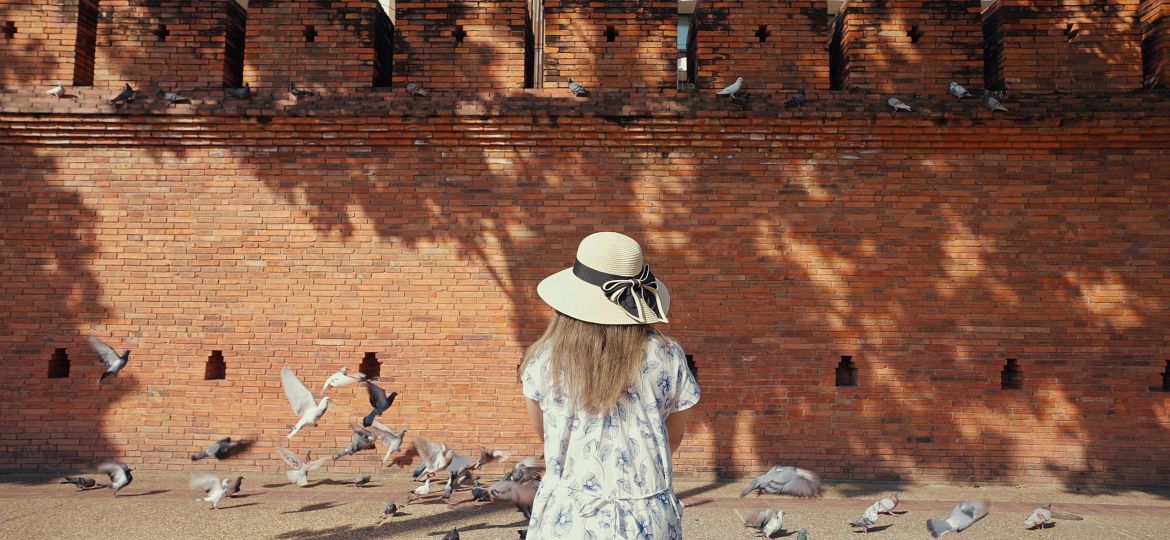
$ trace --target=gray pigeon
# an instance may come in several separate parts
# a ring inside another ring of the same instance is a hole
[[[382,459],[383,465],[396,452],[399,450],[404,439],[407,429],[403,428],[398,434],[376,420],[369,426],[369,432],[373,434],[379,441],[386,445],[387,449]]]
[[[808,530],[803,528],[799,530],[798,529],[795,540],[808,540]]]
[[[785,494],[800,497],[817,497],[820,493],[820,481],[818,476],[813,472],[791,466],[776,465],[763,475],[753,480],[749,486],[741,492],[740,498],[755,490],[759,495],[765,492],[773,494]]]
[[[951,531],[960,532],[968,528],[977,521],[987,515],[991,506],[991,501],[984,499],[971,501],[965,501],[957,504],[946,520],[934,519],[927,520],[927,527],[932,536],[936,538]]]
[[[526,458],[515,465],[513,469],[509,474],[505,476],[505,480],[519,482],[529,480],[540,480],[545,470],[545,465],[542,458],[533,456]]]
[[[227,489],[231,482],[227,479],[221,479],[217,476],[213,474],[199,474],[192,477],[189,484],[192,489],[199,489],[207,492],[204,497],[196,499],[196,501],[207,502],[212,502],[212,509],[218,509],[218,504],[224,498]]]
[[[65,91],[63,83],[58,82],[57,84],[45,93],[59,99],[63,97]]]
[[[456,527],[442,537],[442,540],[460,540],[460,536],[457,527]]]
[[[371,432],[366,430],[355,424],[351,423],[351,428],[355,434],[347,447],[336,454],[333,459],[335,460],[345,456],[352,455],[358,452],[375,449],[374,436]]]
[[[225,92],[229,97],[247,100],[251,98],[253,94],[251,89],[249,83],[245,82],[242,87],[225,89]]]
[[[588,89],[579,83],[575,82],[571,77],[568,80],[568,86],[574,95],[578,97],[582,97],[590,95],[590,93]]]
[[[865,533],[869,533],[869,528],[877,524],[879,513],[875,504],[869,507],[862,516],[850,523],[850,527],[863,529]]]
[[[477,470],[495,461],[506,461],[512,457],[512,453],[494,449],[490,451],[484,447],[481,446],[481,450],[478,458],[470,467]]]
[[[191,103],[190,99],[185,96],[171,92],[167,92],[161,89],[157,89],[156,95],[168,102],[168,106],[176,104]]]
[[[877,501],[870,506],[881,514],[889,514],[897,507],[899,500],[900,492],[893,492],[888,496]]]
[[[393,391],[389,395],[381,388],[369,381],[364,381],[369,397],[369,402],[373,410],[363,419],[363,427],[370,427],[376,418],[382,414],[391,407],[398,393]]]
[[[949,86],[948,91],[950,94],[955,96],[960,99],[972,97],[972,94],[964,87],[956,82],[952,81]]]
[[[383,514],[377,525],[381,525],[386,519],[396,516],[398,514],[399,510],[398,506],[395,501],[388,501],[384,506],[383,510]]]
[[[742,88],[743,82],[743,77],[738,77],[735,82],[719,91],[716,95],[723,96],[729,96],[730,99],[736,99],[736,93]]]
[[[427,465],[425,459],[412,473],[412,478],[417,481],[422,481],[421,479],[426,471]]]
[[[306,456],[303,460],[297,454],[286,448],[281,446],[276,446],[277,450],[284,461],[289,465],[290,469],[286,473],[287,478],[299,486],[303,487],[308,484],[308,473],[321,467],[329,458],[319,458],[315,460],[311,460],[311,451],[306,452]]]
[[[1053,519],[1072,520],[1082,520],[1083,518],[1078,515],[1060,512],[1055,512],[1051,510],[1051,503],[1037,508],[1028,516],[1024,522],[1025,528],[1030,530],[1033,529],[1046,527]]]
[[[431,93],[421,85],[417,83],[409,83],[406,85],[406,89],[409,95],[413,97],[428,97]]]
[[[83,490],[92,488],[96,486],[96,481],[88,477],[73,477],[67,476],[59,483],[64,484],[72,484]]]
[[[243,476],[238,476],[230,483],[229,483],[225,491],[225,496],[230,497],[234,497],[238,493],[239,493],[242,487]]]
[[[131,473],[131,469],[125,464],[118,461],[111,460],[100,464],[97,468],[98,472],[104,473],[108,475],[110,479],[109,487],[113,490],[113,496],[116,497],[119,491],[129,485],[133,480]]]
[[[490,501],[500,501],[512,503],[527,518],[531,519],[532,508],[539,482],[530,480],[521,482],[515,482],[507,480],[501,480],[487,488],[487,495]]]
[[[912,108],[902,101],[895,97],[891,97],[887,99],[887,103],[893,110],[893,114],[900,110],[911,112]]]
[[[122,91],[114,98],[110,100],[110,104],[123,104],[134,100],[135,93],[130,84],[126,83]]]
[[[100,360],[105,366],[105,370],[99,379],[99,383],[110,377],[116,376],[125,366],[128,361],[130,354],[130,350],[124,350],[121,355],[117,354],[113,348],[95,336],[89,334],[88,339],[89,343],[98,356]]]
[[[211,457],[218,459],[222,459],[228,455],[229,448],[231,447],[231,436],[220,439],[205,450],[191,456],[191,461],[197,461]]]
[[[353,483],[355,487],[361,487],[367,484],[371,481],[371,475],[358,475],[353,479]]]
[[[785,100],[784,105],[788,108],[797,108],[802,106],[806,101],[805,87],[802,86],[797,93]]]
[[[983,102],[986,107],[991,110],[993,115],[996,111],[1001,112],[1009,112],[999,101],[996,97],[993,96],[989,90],[985,90],[983,97]]]
[[[299,101],[300,99],[308,97],[315,97],[319,94],[317,92],[309,90],[296,88],[295,83],[290,82],[289,93],[294,99]]]

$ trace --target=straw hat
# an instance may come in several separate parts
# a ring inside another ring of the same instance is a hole
[[[664,283],[653,275],[644,260],[641,246],[632,238],[616,232],[598,232],[585,237],[579,245],[574,266],[547,277],[538,285],[538,295],[549,305],[558,311],[573,318],[598,324],[621,325],[668,322],[666,315],[670,304],[669,293]]]

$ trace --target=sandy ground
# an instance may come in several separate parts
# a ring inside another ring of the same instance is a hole
[[[407,492],[417,485],[403,472],[384,473],[364,488],[353,487],[349,477],[317,475],[305,489],[287,483],[282,474],[246,474],[243,492],[214,511],[193,499],[201,494],[187,488],[189,473],[135,471],[135,481],[115,500],[108,489],[80,491],[73,486],[56,484],[57,476],[0,474],[0,539],[59,538],[123,538],[146,539],[183,538],[263,538],[284,539],[367,538],[438,539],[457,526],[463,539],[516,539],[527,522],[511,506],[456,504],[452,507],[432,497],[405,507],[402,514],[378,525],[383,505],[391,499],[404,504]],[[735,510],[745,515],[769,504],[785,511],[785,528],[776,538],[796,539],[795,530],[806,527],[810,538],[894,540],[931,538],[924,527],[927,517],[944,517],[959,499],[987,498],[993,501],[992,513],[964,533],[947,536],[965,540],[988,539],[1162,539],[1170,536],[1170,493],[1119,490],[1107,492],[1068,492],[1056,486],[987,486],[920,484],[899,485],[830,483],[821,499],[799,500],[783,497],[736,497],[743,484],[680,482],[675,487],[687,506],[684,518],[687,539],[752,539],[753,531],[744,527]],[[859,516],[870,503],[895,488],[903,493],[898,516],[883,516],[869,536],[851,530],[845,523]],[[1056,509],[1084,516],[1084,521],[1060,521],[1045,530],[1025,531],[1021,523],[1036,505],[1051,501]],[[470,498],[465,489],[452,498],[453,504]]]

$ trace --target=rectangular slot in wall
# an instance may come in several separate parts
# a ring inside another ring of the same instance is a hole
[[[205,373],[204,380],[226,380],[226,364],[222,352],[218,350],[213,350],[209,356],[205,365]]]
[[[392,87],[393,77],[393,57],[394,25],[388,13],[383,9],[380,4],[374,8],[375,15],[373,23],[374,72],[372,86],[376,88],[387,88]]]
[[[68,378],[70,370],[70,361],[65,348],[56,348],[49,361],[47,378]]]
[[[243,77],[245,53],[246,26],[247,16],[246,8],[239,4],[237,0],[225,0],[226,16],[225,21],[225,40],[223,86],[227,88],[238,88],[243,86]]]
[[[99,18],[99,7],[98,0],[80,0],[78,6],[77,33],[76,32],[73,82],[73,86],[93,86],[95,63],[97,26]]]
[[[857,387],[857,369],[854,364],[851,356],[844,355],[840,357],[840,361],[835,371],[835,386],[840,387]]]
[[[381,362],[378,361],[377,356],[375,352],[366,352],[359,367],[360,373],[364,374],[367,380],[375,381],[380,379],[380,370]]]

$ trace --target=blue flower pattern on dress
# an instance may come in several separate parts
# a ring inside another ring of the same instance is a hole
[[[665,425],[666,415],[692,407],[699,401],[701,391],[687,367],[682,347],[670,340],[656,335],[648,341],[646,357],[638,381],[625,390],[613,410],[599,415],[573,409],[569,398],[552,386],[547,351],[540,351],[521,376],[525,396],[539,403],[544,415],[546,460],[548,471],[538,491],[528,532],[529,539],[656,540],[682,539],[681,504],[671,489],[672,464]]]

